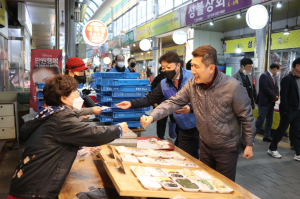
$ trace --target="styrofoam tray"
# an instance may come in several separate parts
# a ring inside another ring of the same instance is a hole
[[[148,151],[147,156],[153,158],[159,158],[160,156],[158,152],[159,151],[156,151],[152,149],[148,149]]]
[[[170,178],[166,177],[157,177],[158,182],[162,185],[164,189],[169,190],[179,190],[180,188],[180,186]],[[167,186],[167,184],[171,184],[174,186]]]
[[[132,162],[139,163],[138,159],[134,156],[129,154],[120,154],[120,156],[122,159],[122,161],[127,162]]]
[[[195,184],[199,187],[199,185],[198,184],[193,182],[189,179],[185,178],[172,178],[181,188],[182,189],[187,192],[198,192],[199,190],[199,188],[198,189],[192,188],[187,188],[183,187],[180,183],[176,181],[177,179],[182,180],[189,180],[190,182]]]
[[[147,154],[147,150],[137,149],[133,149],[132,152],[135,156],[146,156]]]
[[[168,176],[161,168],[157,167],[146,167],[146,170],[152,175],[150,176],[157,177],[168,177]]]
[[[151,175],[144,167],[140,166],[130,166],[131,169],[133,173],[137,176],[151,176]],[[142,173],[137,173],[135,172],[135,168],[139,168],[144,172]]]
[[[193,172],[199,177],[202,179],[209,180],[214,180],[214,178],[206,172],[202,170],[194,170]]]
[[[161,185],[157,180],[157,179],[153,177],[143,176],[137,176],[137,177],[143,186],[145,188],[149,190],[157,190],[163,187]]]
[[[184,178],[184,176],[179,170],[173,169],[163,169],[163,170],[168,176],[168,177],[183,178]]]
[[[201,180],[199,180],[191,179],[191,182],[195,183],[199,186],[199,190],[202,192],[210,193],[214,193],[217,192],[217,188],[213,185],[211,180],[207,180],[212,186],[214,189],[212,190],[206,185],[201,182]]]
[[[185,178],[192,179],[200,179],[200,177],[196,175],[193,171],[188,168],[183,168],[185,169],[179,170],[181,174],[183,174]]]
[[[137,158],[141,163],[154,164],[155,164],[154,160],[152,159],[154,158],[146,157],[137,157]]]
[[[226,188],[224,189],[226,190],[220,189],[216,186],[215,185],[213,180],[212,183],[213,181],[213,186],[217,188],[217,192],[220,193],[228,193],[233,192],[233,189],[231,188],[223,182],[221,180],[217,180],[224,184]]]
[[[132,150],[128,148],[127,148],[124,146],[116,146],[115,148],[118,152],[120,154],[132,154]]]

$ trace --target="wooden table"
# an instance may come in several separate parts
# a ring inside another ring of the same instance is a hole
[[[116,160],[111,157],[107,145],[103,145],[101,150],[100,155],[104,164],[104,167],[120,196],[130,196],[144,199],[149,197],[171,198],[179,195],[186,198],[193,198],[228,199],[257,199],[257,197],[239,185],[207,166],[205,164],[191,156],[177,147],[176,146],[175,151],[186,157],[191,161],[198,165],[202,169],[209,173],[211,176],[221,180],[229,186],[235,191],[229,194],[210,193],[194,192],[185,192],[181,190],[177,191],[167,191],[162,188],[156,191],[148,190],[143,188],[143,187],[131,170],[129,166],[131,165],[150,166],[156,167],[159,166],[154,164],[134,163],[128,163],[122,162],[126,172],[126,174],[119,170],[119,166]],[[162,168],[167,168],[182,169],[185,167],[173,166],[168,166],[158,165]],[[118,152],[112,147],[116,157],[120,158]],[[196,170],[200,168],[188,168],[192,170]]]
[[[147,131],[143,128],[142,127],[138,128],[131,128],[132,131],[137,134],[138,137],[141,137],[141,132],[143,131]]]
[[[80,192],[86,192],[90,191],[89,188],[90,187],[94,186],[96,188],[104,188],[103,183],[103,182],[93,161],[92,157],[88,156],[90,157],[86,157],[85,161],[81,161],[76,163],[74,163],[68,176],[59,195],[59,199],[70,199],[77,198],[76,194]]]

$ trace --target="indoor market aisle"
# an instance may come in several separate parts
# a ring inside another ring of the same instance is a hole
[[[286,144],[281,145],[279,148],[279,152],[282,156],[281,160],[273,158],[267,154],[269,143],[264,142],[259,139],[255,139],[254,153],[254,157],[249,160],[243,159],[241,153],[238,163],[236,182],[259,197],[266,199],[268,198],[273,199],[280,199],[278,198],[289,199],[300,198],[300,162],[294,161],[293,159],[294,155],[294,151],[290,150]],[[9,189],[11,179],[14,173],[14,170],[19,161],[19,158],[22,151],[22,147],[17,151],[8,151],[0,166],[0,199],[6,199]],[[145,132],[142,132],[142,136],[156,136],[156,122],[148,126]]]

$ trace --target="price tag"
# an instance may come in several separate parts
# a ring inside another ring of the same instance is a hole
[[[125,169],[121,160],[117,157],[116,159],[120,167],[119,166],[119,170],[120,170],[125,174],[126,174]]]
[[[109,149],[110,155],[112,158],[116,159],[114,153],[114,152],[111,146],[109,145],[107,145],[108,149]]]

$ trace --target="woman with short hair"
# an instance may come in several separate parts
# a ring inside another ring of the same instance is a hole
[[[47,105],[44,109],[40,111],[34,119],[25,123],[21,130],[20,139],[26,140],[25,147],[12,180],[8,199],[23,198],[38,198],[49,199],[57,198],[75,159],[79,146],[89,146],[91,147],[106,144],[120,137],[128,132],[128,127],[126,123],[121,123],[115,126],[92,126],[85,122],[81,122],[78,115],[73,109],[76,108],[81,108],[83,102],[77,89],[78,83],[73,77],[69,76],[58,75],[47,81],[44,87],[44,100]]]

